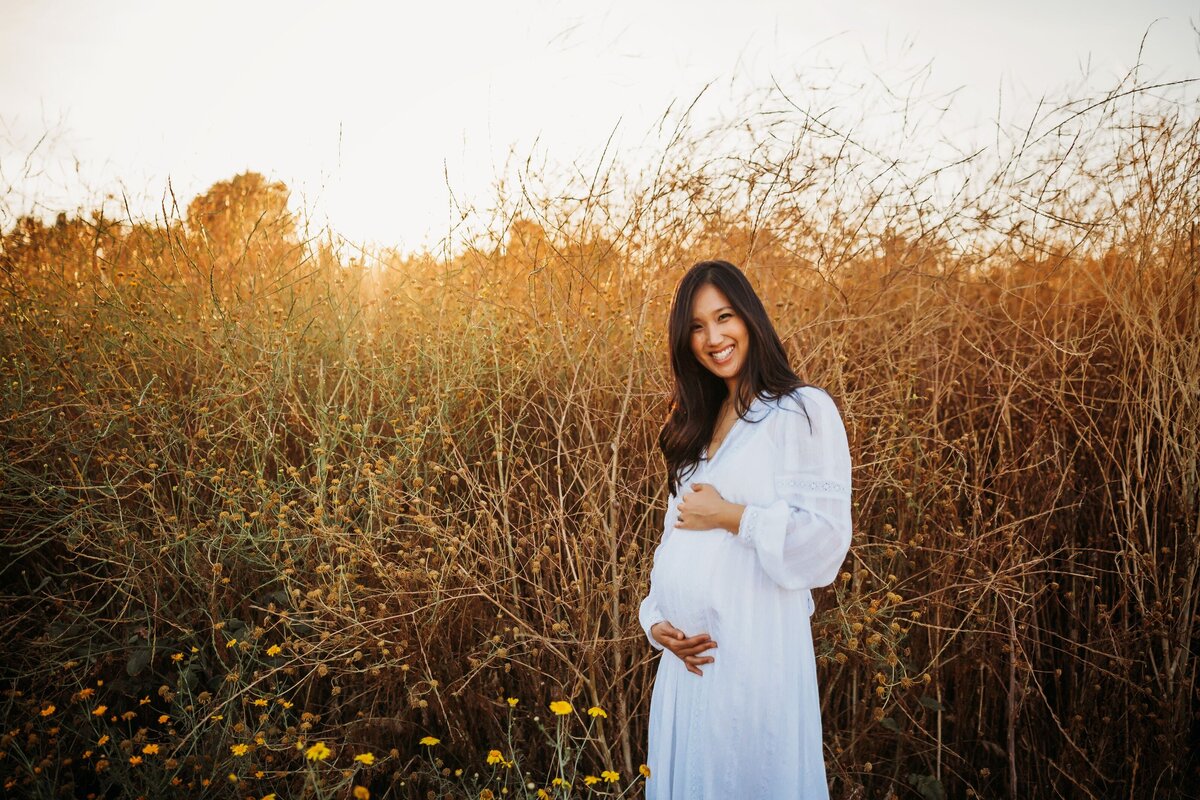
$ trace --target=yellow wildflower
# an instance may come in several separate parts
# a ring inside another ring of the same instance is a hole
[[[102,746],[108,742],[110,738],[108,734],[103,734],[97,742],[97,746]]]
[[[651,777],[651,769],[645,764],[639,765],[639,771],[642,776],[646,778]]]
[[[171,657],[172,661],[177,663],[181,661],[184,657],[183,653],[174,653]]]
[[[505,759],[503,757],[500,751],[494,749],[489,751],[486,760],[487,763],[493,765],[499,763],[503,763]]]
[[[322,742],[317,742],[307,749],[305,755],[308,760],[313,761],[324,760],[331,754],[331,750]]]
[[[542,788],[537,789],[536,797],[540,800],[550,800],[551,796],[546,790]]]
[[[107,712],[108,708],[106,705],[100,705],[93,710],[92,715],[97,716],[103,716]]]
[[[607,718],[607,713],[601,708],[597,706],[593,706],[588,709],[588,714],[593,717],[602,717]]]
[[[294,704],[280,697],[277,701],[278,704],[282,706],[286,709],[290,709]]]
[[[253,701],[253,705],[259,707],[263,707],[268,705],[268,701],[264,698],[257,698]]]
[[[238,743],[230,746],[231,753],[235,756],[241,757],[247,754],[250,749],[248,745],[243,743]]]
[[[239,779],[237,775],[231,772],[227,776],[229,781],[233,783],[237,783]]]
[[[494,793],[489,789],[484,789],[480,791],[479,800],[494,800]]]
[[[370,752],[354,755],[354,761],[370,766],[374,763],[375,758],[374,754]]]
[[[160,724],[165,724],[170,721],[170,715],[164,714],[157,719]]]
[[[264,796],[259,800],[276,800],[276,796],[275,793],[271,793]]]
[[[158,744],[146,744],[142,750],[143,754],[150,755],[155,755],[159,753],[160,747]]]
[[[513,697],[507,698],[507,702],[510,707],[515,707],[518,703],[520,699]]]
[[[618,781],[620,777],[618,772],[610,770],[606,770],[601,773],[601,777],[607,782],[614,782]]]
[[[52,704],[49,704],[40,710],[40,715],[44,717],[48,717],[56,711],[56,706]]]
[[[237,645],[238,640],[235,638],[226,642],[225,646],[228,648],[231,648]]]
[[[282,648],[276,644],[268,648],[266,652],[268,656],[274,656],[278,655],[282,652]]]
[[[428,746],[432,746],[436,745],[440,743],[440,739],[430,736],[424,736],[419,742],[419,744]]]
[[[140,765],[143,761],[142,756],[133,756],[129,758],[129,762],[131,766],[136,766]]]
[[[149,696],[146,696],[139,700],[139,705],[145,705],[150,703],[150,699]]]
[[[92,687],[86,687],[78,692],[78,699],[87,699],[93,696],[95,691]]]
[[[366,786],[356,785],[353,790],[353,797],[357,800],[369,800],[370,796],[370,793]]]
[[[574,710],[569,702],[560,700],[552,702],[549,707],[551,711],[557,715],[564,715],[569,714]]]
[[[590,775],[586,775],[584,778],[584,783],[589,786],[593,785],[599,782],[600,778]]]

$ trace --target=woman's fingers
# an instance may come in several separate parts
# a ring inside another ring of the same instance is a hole
[[[689,656],[696,655],[707,650],[717,647],[717,643],[711,640],[702,642],[689,646],[680,646],[676,651],[682,656]]]
[[[700,656],[699,654],[718,646],[706,632],[689,637],[665,620],[655,625],[661,625],[664,635],[659,641],[683,662],[688,671],[698,675],[704,675],[697,665],[713,663],[715,659],[711,656]]]
[[[715,659],[711,655],[703,656],[698,653],[717,647],[716,643],[711,641],[702,643],[691,648],[684,648],[680,647],[672,648],[672,652],[683,662],[688,671],[700,676],[704,675],[698,665],[714,663]]]
[[[693,647],[708,642],[712,642],[711,637],[707,634],[700,634],[690,637],[678,639],[678,645],[681,647]]]

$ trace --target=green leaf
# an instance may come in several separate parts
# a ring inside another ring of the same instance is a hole
[[[889,717],[885,717],[880,720],[880,724],[884,727],[894,732],[899,733],[900,729],[895,720]]]
[[[183,686],[190,692],[194,692],[198,685],[203,670],[199,662],[193,659],[182,673],[180,677]]]
[[[933,775],[923,775],[911,773],[907,776],[909,781],[920,793],[927,800],[944,800],[945,796],[945,792],[943,787],[939,780]]]
[[[129,676],[134,677],[142,672],[150,662],[153,656],[153,649],[148,645],[138,648],[133,651],[127,663],[127,672]]]
[[[945,711],[944,707],[936,698],[928,696],[923,696],[919,700],[920,704],[935,711]]]

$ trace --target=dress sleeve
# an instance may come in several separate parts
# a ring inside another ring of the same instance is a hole
[[[774,413],[775,473],[774,479],[776,500],[768,506],[746,505],[736,537],[743,546],[754,548],[764,572],[784,589],[816,588],[832,584],[849,550],[851,539],[851,461],[845,427],[832,397],[815,387],[804,387],[782,399]]]
[[[661,613],[655,597],[653,583],[651,582],[650,592],[642,601],[639,610],[639,619],[642,627],[652,647],[658,650],[664,650],[664,646],[655,640],[650,632],[651,627],[661,621],[665,620],[665,616]]]
[[[665,649],[663,645],[656,641],[650,633],[650,628],[655,624],[666,619],[659,606],[654,583],[654,570],[652,565],[648,594],[641,602],[639,609],[639,621],[652,647],[660,651]],[[655,548],[653,565],[658,563],[658,556],[668,537],[672,535],[677,515],[677,496],[673,494],[669,499],[664,521],[664,529],[659,541]]]

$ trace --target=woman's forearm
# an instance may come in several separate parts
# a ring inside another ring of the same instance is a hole
[[[721,523],[720,527],[727,530],[736,535],[739,532],[741,519],[746,506],[741,504],[733,503],[727,503],[725,511],[721,515]]]

